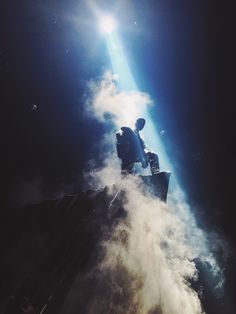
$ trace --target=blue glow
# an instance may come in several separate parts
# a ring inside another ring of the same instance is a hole
[[[107,48],[109,55],[112,69],[113,73],[118,76],[118,88],[122,91],[139,91],[136,81],[132,74],[121,40],[117,32],[114,32],[106,35],[106,40]],[[153,120],[149,112],[148,108],[146,108],[142,115],[146,120],[147,122],[142,132],[142,136],[144,139],[147,146],[154,151],[158,153],[160,161],[161,170],[171,171],[170,189],[172,192],[172,197],[185,198],[184,194],[178,183],[174,170],[170,161],[168,157],[160,136],[156,128],[156,125]]]
[[[107,39],[107,46],[112,68],[114,74],[118,75],[118,85],[121,90],[129,91],[133,90],[137,91],[138,90],[137,85],[134,79],[129,66],[128,63],[127,59],[125,56],[124,50],[122,46],[121,40],[116,32],[112,33],[114,34],[109,34],[106,39]]]

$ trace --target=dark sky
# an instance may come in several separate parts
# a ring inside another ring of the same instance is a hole
[[[93,153],[92,145],[100,140],[105,127],[83,115],[87,81],[102,74],[109,64],[103,37],[96,33],[97,25],[93,15],[82,1],[15,1],[7,0],[1,4],[1,13],[2,29],[0,58],[1,66],[1,144],[1,170],[3,212],[7,208],[7,204],[22,204],[77,191],[81,184],[81,174],[87,160],[91,158]],[[144,1],[109,1],[109,8],[114,10],[122,25],[120,31],[137,80],[141,89],[149,93],[159,104],[152,114],[160,120],[159,130],[163,128],[168,131],[165,139],[168,152],[174,157],[180,179],[189,196],[190,201],[199,211],[201,216],[227,236],[234,244],[234,194],[232,181],[234,164],[233,156],[235,123],[232,111],[233,106],[234,58],[232,49],[233,35],[232,10],[230,1],[193,0],[166,1],[151,0]],[[107,1],[98,1],[99,5],[105,9]],[[138,22],[135,29],[133,21]],[[123,12],[124,7],[130,9]]]

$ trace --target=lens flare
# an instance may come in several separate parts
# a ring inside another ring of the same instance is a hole
[[[100,21],[100,28],[102,32],[110,34],[113,32],[116,27],[116,21],[110,16],[103,16]]]

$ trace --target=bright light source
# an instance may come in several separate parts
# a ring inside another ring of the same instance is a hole
[[[102,31],[109,34],[115,29],[116,25],[116,21],[110,16],[104,16],[103,18],[102,16],[100,23],[100,27],[101,31]]]

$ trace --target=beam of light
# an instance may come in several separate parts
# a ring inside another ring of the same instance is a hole
[[[196,221],[186,201],[186,197],[176,177],[171,160],[168,156],[157,128],[157,120],[153,118],[149,109],[149,97],[140,91],[136,79],[133,74],[120,37],[117,30],[113,29],[112,32],[105,31],[104,36],[113,75],[104,75],[97,85],[91,86],[93,111],[100,121],[107,121],[103,113],[110,113],[113,126],[123,123],[128,126],[134,123],[139,116],[146,118],[146,124],[141,134],[147,146],[158,153],[160,161],[161,170],[168,170],[172,173],[168,198],[168,205],[160,203],[158,199],[146,197],[136,189],[137,185],[133,183],[133,176],[124,182],[128,200],[126,211],[130,211],[128,233],[129,243],[127,247],[120,241],[105,241],[107,261],[105,260],[104,265],[111,265],[112,281],[117,271],[122,273],[120,266],[127,268],[133,274],[137,271],[138,279],[143,277],[148,287],[142,288],[142,306],[149,306],[151,291],[161,291],[161,295],[166,295],[165,291],[167,278],[180,278],[180,286],[175,279],[171,285],[175,287],[176,296],[180,296],[180,307],[183,303],[182,300],[183,290],[187,303],[192,310],[185,309],[185,313],[201,313],[198,296],[188,286],[186,278],[196,279],[194,260],[199,258],[204,262],[208,262],[213,272],[221,275],[221,271],[218,266],[213,255],[209,250],[207,238],[202,230],[198,228]],[[114,154],[108,155],[104,154],[104,167],[93,173],[95,179],[96,187],[113,186],[114,182],[120,184],[120,171],[118,158],[113,158]],[[108,139],[110,148],[115,139],[109,129]],[[114,239],[119,238],[124,224],[120,223],[117,230],[119,235],[114,234]],[[177,308],[166,312],[181,313]],[[109,285],[109,294],[111,288],[111,299],[113,298],[112,285]],[[153,295],[156,304],[158,297],[158,292]],[[157,270],[159,275],[155,281],[154,277]],[[167,243],[167,248],[162,247],[162,243]],[[156,252],[148,258],[150,252]],[[145,226],[150,226],[148,233]],[[132,238],[134,242],[133,248],[131,244]],[[109,208],[110,213],[112,209],[112,204]],[[140,296],[139,291],[135,299]],[[160,260],[164,261],[161,267]],[[107,280],[107,271],[104,277]],[[147,247],[147,255],[144,249]],[[140,266],[136,268],[137,262]],[[114,77],[118,79],[114,82]],[[98,14],[98,18],[102,15]],[[102,303],[106,305],[106,301]]]
[[[110,59],[112,70],[114,75],[118,76],[118,88],[122,91],[140,91],[130,68],[119,34],[115,31],[112,33],[106,34],[106,40],[107,48]],[[167,155],[166,151],[156,127],[156,119],[155,122],[149,112],[147,105],[143,112],[142,116],[146,119],[146,123],[145,127],[142,132],[142,136],[144,139],[147,146],[154,151],[158,153],[160,161],[161,169],[171,171],[172,174],[170,182],[170,188],[171,196],[173,199],[177,198],[183,200],[185,199],[185,195],[179,184],[173,169],[171,161]],[[135,116],[134,112],[129,112],[132,109],[126,108],[127,117],[131,116]]]

